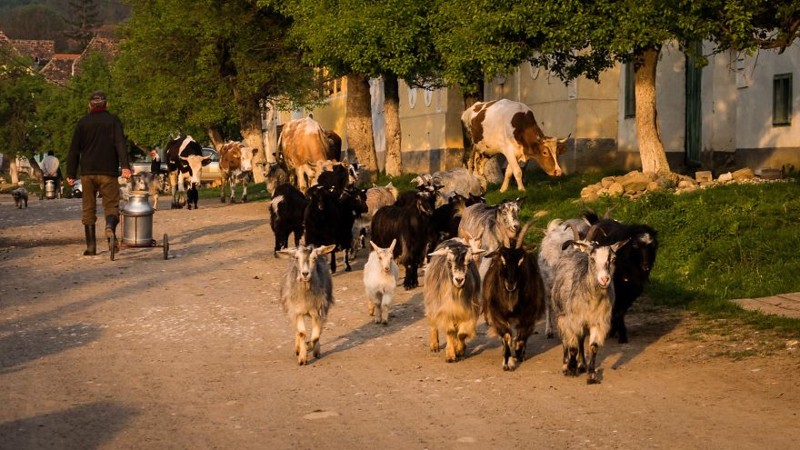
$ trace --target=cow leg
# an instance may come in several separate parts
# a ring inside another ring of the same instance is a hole
[[[235,190],[237,182],[236,181],[235,177],[231,176],[232,177],[229,177],[230,200],[231,204],[235,203]]]
[[[296,172],[297,184],[299,190],[305,194],[305,193],[307,189],[307,185],[304,171],[302,166],[296,168]]]
[[[508,188],[512,175],[513,175],[517,182],[518,190],[524,191],[524,187],[522,183],[522,173],[517,161],[513,158],[508,160],[503,183],[501,184],[500,192],[505,192]]]
[[[243,204],[247,202],[247,190],[249,182],[249,177],[246,173],[242,178],[242,182],[243,188],[241,200]]]
[[[223,173],[221,174],[220,193],[220,199],[221,203],[225,203],[226,202],[225,197],[225,186],[228,180],[227,181],[227,176]]]

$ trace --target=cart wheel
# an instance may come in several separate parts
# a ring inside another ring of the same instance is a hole
[[[168,260],[169,246],[168,239],[168,235],[165,233],[163,237],[163,256],[164,260]]]
[[[112,236],[109,240],[109,245],[110,257],[111,261],[114,261],[115,259],[117,248],[117,243],[116,238],[113,234]]]

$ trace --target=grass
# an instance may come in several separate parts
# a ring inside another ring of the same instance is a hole
[[[579,200],[582,188],[614,173],[605,172],[570,175],[557,179],[549,178],[541,173],[526,173],[526,192],[520,192],[512,188],[505,193],[497,192],[497,186],[490,186],[486,202],[493,204],[522,196],[521,221],[534,220],[527,240],[534,248],[541,239],[548,222],[553,219],[578,217],[588,207],[602,214],[610,207],[613,218],[628,223],[646,223],[658,231],[660,248],[649,286],[644,294],[656,305],[693,311],[704,317],[735,320],[758,330],[770,330],[789,336],[800,337],[800,320],[760,314],[744,310],[729,300],[739,298],[752,298],[800,291],[800,183],[795,181],[776,183],[726,185],[679,195],[669,192],[650,193],[637,200],[622,198],[603,198],[596,202],[585,204]],[[413,175],[405,175],[396,179],[383,178],[378,181],[382,185],[389,181],[402,190],[409,189]]]

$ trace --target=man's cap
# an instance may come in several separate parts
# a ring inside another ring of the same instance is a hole
[[[90,96],[90,103],[94,104],[98,104],[106,102],[106,95],[104,92],[100,91],[94,91]]]

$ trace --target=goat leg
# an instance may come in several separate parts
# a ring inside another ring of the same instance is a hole
[[[349,258],[349,249],[344,249],[343,254],[344,252],[344,255],[345,271],[348,272],[352,271]]]
[[[564,351],[566,363],[563,371],[564,375],[573,377],[578,375],[577,365],[577,361],[578,347],[565,347]]]
[[[577,372],[578,374],[586,372],[585,346],[585,336],[581,334],[578,338]]]
[[[305,341],[306,333],[304,318],[302,315],[297,315],[296,320],[296,326],[297,328],[295,344],[295,352],[298,358],[298,364],[303,365],[307,363],[307,346]]]
[[[513,371],[516,367],[516,362],[512,358],[512,353],[511,349],[512,343],[512,337],[510,331],[506,330],[501,336],[503,347],[503,362],[502,367],[504,371]]]
[[[322,322],[319,317],[312,316],[312,330],[311,339],[309,343],[309,349],[312,353],[315,358],[319,358],[320,354],[320,345],[319,341],[321,333],[322,327]]]
[[[438,329],[437,325],[433,319],[429,320],[430,324],[430,332],[429,347],[432,352],[440,352],[440,346],[438,333]]]
[[[446,331],[446,362],[450,363],[458,361],[458,346],[459,338],[457,334],[457,331],[451,323]]]
[[[588,369],[588,375],[587,384],[597,384],[601,382],[597,377],[595,368],[596,358],[598,351],[598,344],[594,343],[590,343],[590,353]]]
[[[336,271],[336,252],[335,250],[330,253],[331,262],[330,260],[330,270],[332,274],[337,272]]]
[[[611,321],[611,325],[609,333],[610,337],[618,336],[618,342],[621,344],[628,342],[627,331],[626,326],[624,322],[624,311],[614,310],[612,316]]]

